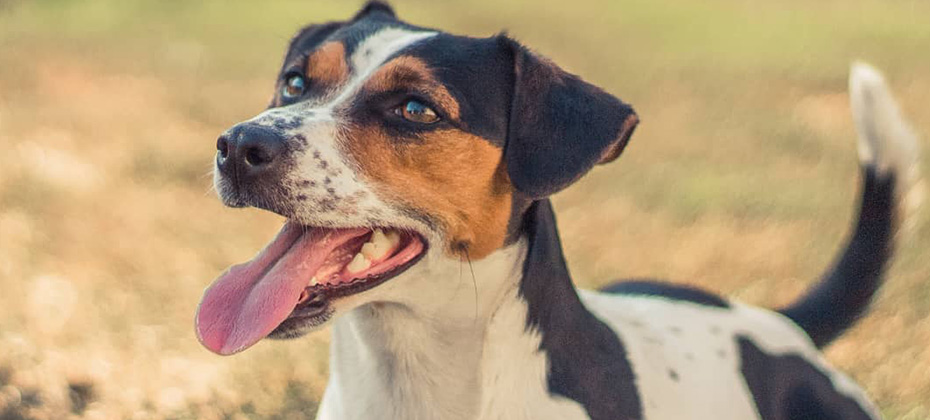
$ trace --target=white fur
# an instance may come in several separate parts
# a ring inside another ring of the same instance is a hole
[[[925,192],[921,179],[919,164],[919,142],[916,134],[904,118],[883,76],[877,69],[863,62],[857,62],[852,65],[849,81],[850,99],[853,117],[859,137],[858,147],[860,159],[864,165],[875,166],[880,174],[895,174],[897,183],[896,190],[898,198],[902,203],[902,217],[912,222],[917,219],[907,217],[914,214],[924,200]]]

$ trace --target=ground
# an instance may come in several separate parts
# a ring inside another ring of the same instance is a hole
[[[217,135],[230,125],[257,113],[267,104],[286,41],[304,23],[349,16],[359,5],[343,1],[308,2],[52,1],[0,0],[0,291],[0,419],[122,418],[287,419],[309,417],[326,383],[327,332],[296,341],[263,343],[240,355],[224,359],[202,350],[193,333],[193,315],[203,288],[228,265],[248,259],[279,229],[281,218],[257,211],[224,209],[211,191],[209,174]],[[918,131],[930,134],[930,24],[930,3],[919,0],[736,1],[631,0],[592,2],[486,0],[464,3],[396,0],[399,15],[413,22],[482,37],[503,30],[634,105],[643,120],[624,156],[554,198],[571,269],[582,286],[594,287],[619,277],[658,277],[700,286],[760,305],[775,306],[791,301],[825,269],[845,236],[858,190],[854,136],[845,89],[849,62],[860,57],[883,69]],[[930,223],[913,228],[870,315],[827,351],[827,357],[865,386],[889,419],[930,419]]]

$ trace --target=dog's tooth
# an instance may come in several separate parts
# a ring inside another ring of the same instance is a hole
[[[365,256],[360,253],[355,255],[352,261],[346,267],[349,273],[357,273],[365,270],[370,267],[371,263]]]
[[[316,276],[315,276],[310,279],[309,286],[314,286],[318,284],[319,282]]]
[[[374,255],[377,254],[378,248],[376,244],[371,242],[366,242],[361,248],[360,253],[368,259],[370,260],[378,258]]]
[[[361,254],[365,256],[369,260],[376,260],[381,258],[388,252],[387,242],[381,243],[383,242],[368,242],[363,245],[361,249]]]
[[[391,230],[386,234],[386,238],[389,242],[391,248],[395,247],[396,246],[400,243],[400,235],[397,231],[393,230]]]
[[[375,244],[388,243],[387,237],[382,229],[376,229],[373,233],[369,242]]]

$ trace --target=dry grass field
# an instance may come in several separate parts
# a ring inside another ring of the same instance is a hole
[[[328,333],[289,342],[265,342],[240,355],[223,359],[202,349],[193,333],[193,315],[203,288],[228,265],[248,259],[279,229],[281,218],[257,211],[224,209],[211,191],[209,174],[217,135],[230,125],[255,114],[266,105],[287,39],[304,23],[349,16],[359,5],[351,1],[238,1],[0,0],[0,419],[294,419],[311,417],[326,382]],[[842,243],[857,193],[856,151],[845,89],[849,61],[863,57],[886,71],[904,109],[926,140],[930,131],[930,2],[919,0],[778,1],[744,0],[631,0],[590,2],[483,0],[471,2],[395,0],[400,15],[412,22],[478,36],[491,35],[502,29],[636,106],[643,121],[624,156],[554,198],[568,257],[578,283],[592,287],[619,277],[650,276],[698,285],[756,304],[774,306],[789,302],[818,277]],[[829,359],[864,384],[889,419],[929,419],[930,411],[930,223],[922,223],[904,243],[872,313],[826,352]]]

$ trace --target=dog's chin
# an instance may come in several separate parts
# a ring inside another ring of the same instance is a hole
[[[327,305],[318,312],[293,316],[287,319],[269,334],[267,338],[279,340],[295,339],[324,328],[327,323],[336,317],[336,310],[329,305]]]
[[[231,188],[225,183],[218,183],[215,187],[218,196],[223,205],[232,208],[244,208],[251,207],[271,212],[285,217],[291,219],[294,212],[289,200],[284,198],[276,199],[267,199],[261,194],[255,194],[248,190]],[[273,196],[282,194],[270,194]]]

